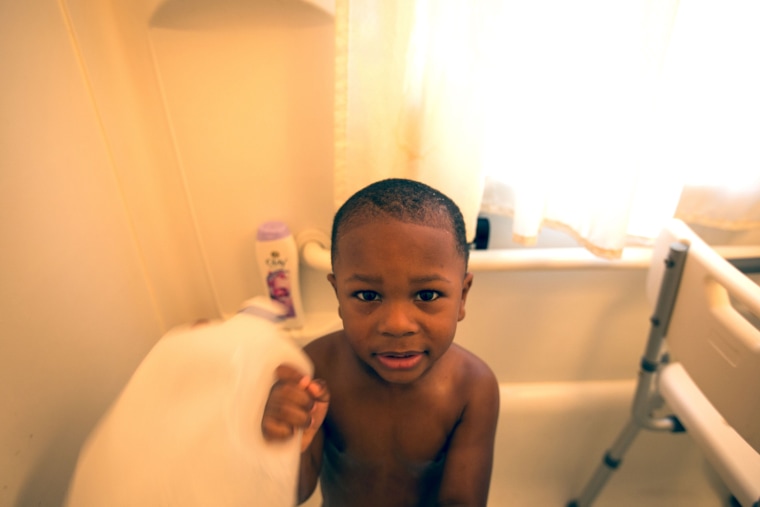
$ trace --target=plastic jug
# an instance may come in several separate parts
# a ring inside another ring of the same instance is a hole
[[[96,427],[82,448],[67,499],[68,507],[122,506],[126,507],[291,506],[295,505],[301,437],[275,443],[264,441],[261,431],[263,409],[274,380],[274,370],[280,363],[289,363],[311,376],[313,367],[305,354],[280,330],[275,314],[282,309],[266,298],[256,298],[240,313],[226,321],[171,331],[164,336],[147,355],[113,405]]]

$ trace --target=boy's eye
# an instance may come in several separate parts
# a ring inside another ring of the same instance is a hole
[[[353,295],[359,300],[367,302],[371,302],[379,300],[380,296],[377,292],[373,291],[358,291]]]
[[[440,297],[440,292],[433,290],[423,290],[417,293],[417,299],[426,302],[434,301]]]

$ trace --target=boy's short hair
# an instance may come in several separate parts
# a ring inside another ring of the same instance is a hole
[[[465,224],[460,209],[451,199],[441,192],[425,184],[413,180],[393,178],[373,183],[357,192],[342,205],[334,217],[331,236],[331,261],[334,267],[337,256],[337,245],[339,237],[352,228],[374,220],[389,218],[408,223],[423,225],[446,230],[452,233],[457,252],[463,257],[467,269],[469,254],[469,246],[467,242]]]

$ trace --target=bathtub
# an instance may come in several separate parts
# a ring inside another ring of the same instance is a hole
[[[466,306],[467,316],[460,324],[455,341],[485,359],[500,380],[501,410],[495,445],[495,457],[488,505],[492,507],[564,506],[579,493],[628,418],[641,356],[649,328],[650,308],[645,296],[646,270],[641,263],[626,269],[545,269],[504,272],[477,272]],[[730,505],[729,494],[687,434],[654,433],[642,429],[620,465],[598,497],[594,507],[718,507]],[[315,507],[321,505],[318,491],[305,505]]]
[[[502,408],[496,440],[496,451],[488,506],[563,506],[579,492],[626,421],[635,384],[634,380],[529,383],[501,383]],[[599,507],[716,507],[728,505],[729,495],[687,435],[655,433],[642,431],[631,447],[623,462],[597,498],[595,505]]]
[[[496,436],[495,455],[488,507],[564,506],[580,489],[592,472],[626,420],[635,383],[634,379],[607,381],[501,383],[501,412]],[[715,507],[728,506],[729,494],[686,434],[669,434],[641,432],[622,464],[599,495],[594,505],[600,507]],[[320,507],[320,498],[318,490],[304,505],[311,507]]]

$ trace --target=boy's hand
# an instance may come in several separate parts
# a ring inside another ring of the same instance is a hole
[[[324,381],[305,376],[291,366],[282,364],[276,370],[277,381],[272,388],[265,407],[261,425],[263,435],[266,440],[284,440],[292,437],[298,429],[303,429],[301,452],[308,448],[326,415],[329,401],[329,392]]]

